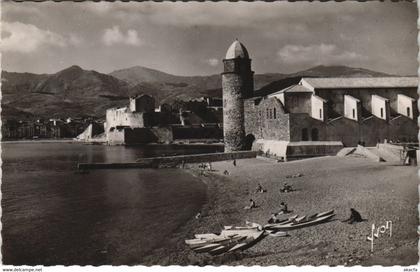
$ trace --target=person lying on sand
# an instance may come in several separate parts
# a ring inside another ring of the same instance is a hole
[[[350,218],[347,219],[341,222],[348,222],[349,224],[353,224],[355,222],[360,222],[364,221],[361,216],[359,212],[352,208],[350,209],[351,213]]]
[[[283,188],[279,190],[282,192],[286,192],[285,193],[293,191],[293,189],[291,185],[289,185],[285,182],[283,185]]]
[[[246,209],[252,209],[257,207],[255,201],[252,199],[250,199],[250,205],[243,208]]]

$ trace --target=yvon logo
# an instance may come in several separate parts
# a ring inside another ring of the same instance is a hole
[[[371,232],[371,236],[367,236],[367,240],[371,242],[371,252],[373,252],[374,239],[380,237],[380,234],[385,234],[388,229],[389,231],[389,237],[392,237],[392,221],[386,221],[384,225],[379,226],[376,228],[375,224],[372,224]]]

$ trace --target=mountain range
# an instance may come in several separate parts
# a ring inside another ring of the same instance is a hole
[[[46,118],[83,117],[91,116],[97,118],[103,117],[107,108],[124,106],[128,104],[128,97],[134,95],[142,93],[152,95],[158,104],[166,102],[170,103],[176,100],[188,100],[205,96],[212,97],[222,97],[221,75],[197,76],[178,76],[139,66],[115,71],[109,74],[105,74],[92,70],[85,70],[78,66],[72,66],[54,74],[43,74],[21,73],[2,71],[1,77],[2,87],[2,119],[23,119]],[[389,76],[386,74],[361,68],[354,68],[343,66],[318,66],[310,69],[290,74],[272,73],[254,75],[256,95],[264,95],[281,89],[296,83],[303,77],[366,77]]]

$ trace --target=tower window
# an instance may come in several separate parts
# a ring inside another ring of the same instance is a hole
[[[382,119],[383,117],[383,108],[380,109],[380,115]]]
[[[322,109],[319,109],[319,118],[322,119],[323,119],[322,116]]]
[[[355,117],[355,109],[352,109],[352,115],[354,119]]]
[[[407,107],[406,111],[407,109],[407,116],[410,117],[410,107]]]
[[[272,109],[270,109],[269,112],[269,118],[272,119]]]
[[[275,120],[276,118],[276,108],[274,108],[273,111],[273,116]]]
[[[266,109],[266,118],[269,119],[269,109]]]

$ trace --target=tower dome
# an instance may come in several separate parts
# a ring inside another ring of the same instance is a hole
[[[249,59],[248,51],[247,50],[244,45],[237,40],[235,40],[231,45],[227,51],[225,58],[226,59],[233,59],[238,58]]]

